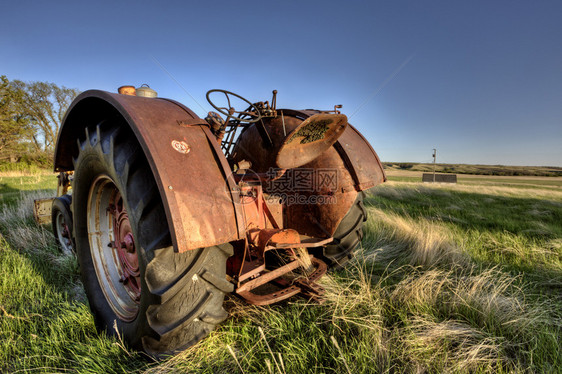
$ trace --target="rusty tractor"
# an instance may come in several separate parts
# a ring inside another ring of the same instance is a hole
[[[57,198],[35,201],[35,215],[40,222],[52,222],[55,237],[64,251],[77,254],[82,280],[97,327],[111,334],[118,332],[130,346],[157,357],[181,351],[202,339],[228,316],[223,306],[226,293],[232,293],[252,304],[265,305],[281,301],[297,295],[321,302],[324,289],[316,282],[330,268],[338,268],[346,263],[361,240],[366,213],[363,203],[364,191],[386,180],[378,156],[366,140],[347,120],[336,105],[333,110],[308,110],[276,109],[276,90],[270,102],[251,102],[236,94],[223,90],[212,90],[207,93],[208,102],[216,109],[203,119],[175,100],[160,98],[148,87],[123,86],[117,94],[91,89],[75,98],[66,114],[56,147],[55,171],[59,173]]]

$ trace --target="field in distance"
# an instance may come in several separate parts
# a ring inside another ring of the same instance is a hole
[[[458,185],[470,185],[495,186],[505,188],[514,188],[537,189],[562,191],[562,176],[557,177],[537,176],[511,176],[489,175],[457,174]],[[385,169],[386,175],[389,181],[417,183],[421,182],[423,171],[416,171],[396,169]]]
[[[493,165],[448,164],[438,164],[434,165],[437,173],[471,174],[478,175],[511,176],[533,176],[562,177],[562,167],[538,166],[515,166]],[[393,162],[382,162],[386,171],[406,171],[429,172],[433,172],[433,164],[429,163]]]

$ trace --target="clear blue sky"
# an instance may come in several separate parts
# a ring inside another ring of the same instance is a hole
[[[206,110],[210,110],[205,99],[206,91],[213,88],[232,90],[253,101],[270,99],[272,89],[278,89],[278,107],[327,109],[343,103],[343,112],[349,116],[368,100],[350,120],[370,141],[383,161],[431,162],[431,148],[438,148],[438,162],[562,166],[562,2],[558,1],[304,1],[118,1],[76,1],[2,1],[0,8],[0,73],[11,79],[48,81],[82,90],[94,88],[113,91],[120,85],[149,83],[161,96],[179,100],[201,115],[206,114],[150,57],[155,57]]]

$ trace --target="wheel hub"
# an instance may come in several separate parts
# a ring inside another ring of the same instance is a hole
[[[64,251],[69,254],[73,252],[70,230],[62,212],[59,211],[56,217],[56,222],[55,220],[57,226],[56,230],[58,237],[59,242]]]
[[[131,224],[123,197],[116,185],[108,176],[102,175],[94,181],[89,193],[88,202],[88,235],[92,259],[98,281],[108,304],[120,319],[126,321],[131,321],[135,319],[139,310],[141,295],[141,283],[138,253]]]
[[[138,261],[138,257],[135,246],[134,239],[127,212],[122,199],[121,195],[118,191],[115,197],[115,203],[110,205],[108,211],[113,217],[113,223],[115,238],[111,243],[111,246],[116,249],[117,254],[121,267],[122,272],[120,280],[124,287],[128,290],[135,301],[140,301],[140,273]]]

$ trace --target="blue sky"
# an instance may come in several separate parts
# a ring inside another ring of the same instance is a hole
[[[330,109],[335,104],[343,104],[343,111],[369,140],[383,161],[431,162],[431,148],[438,148],[438,162],[486,164],[562,166],[562,1],[346,1],[301,1],[280,2],[248,1],[116,1],[112,2],[60,1],[55,2],[3,1],[0,6],[0,73],[11,79],[48,81],[82,90],[93,88],[114,91],[120,85],[149,83],[160,95],[181,101],[201,116],[205,113],[159,66],[151,56],[158,60],[206,111],[211,109],[205,99],[206,90],[217,88],[231,90],[253,101],[271,99],[271,90],[278,89],[278,107]]]

